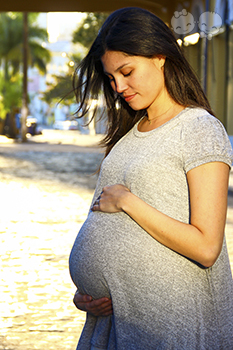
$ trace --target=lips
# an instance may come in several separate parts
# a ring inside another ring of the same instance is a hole
[[[133,94],[131,95],[126,95],[122,97],[126,100],[124,101],[128,102],[131,101],[136,95],[137,94]]]

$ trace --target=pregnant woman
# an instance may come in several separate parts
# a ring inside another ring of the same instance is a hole
[[[101,167],[98,182],[89,214],[76,239],[70,255],[70,274],[77,288],[78,307],[87,311],[87,319],[77,349],[82,350],[112,349],[127,350],[233,350],[233,284],[224,234],[226,216],[229,170],[232,163],[232,150],[224,127],[214,115],[198,81],[185,58],[170,29],[157,17],[148,11],[137,8],[125,8],[115,12],[106,20],[90,50],[78,69],[75,84],[77,98],[84,115],[88,110],[90,99],[97,98],[102,88],[105,96],[108,121],[105,141],[106,155]]]

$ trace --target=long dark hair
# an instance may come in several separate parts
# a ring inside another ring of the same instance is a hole
[[[82,111],[82,116],[86,114],[89,108],[91,99],[98,99],[101,89],[105,95],[108,122],[107,125],[107,132],[102,144],[106,146],[106,155],[118,140],[129,131],[138,120],[142,117],[145,112],[144,110],[136,111],[130,108],[128,104],[118,95],[112,89],[108,77],[104,74],[101,59],[106,51],[120,51],[129,55],[140,56],[151,58],[159,55],[166,57],[164,69],[165,84],[168,92],[175,102],[183,106],[202,107],[212,114],[213,112],[198,80],[191,67],[185,57],[172,32],[162,20],[147,10],[135,7],[130,7],[116,10],[108,17],[91,47],[87,55],[76,70],[73,82],[76,98],[79,105],[79,111]],[[94,117],[96,109],[93,114]]]

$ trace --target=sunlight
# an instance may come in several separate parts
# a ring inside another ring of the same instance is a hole
[[[80,22],[86,17],[86,13],[78,12],[49,12],[47,15],[47,29],[49,36],[49,42],[51,43],[56,42],[59,38],[61,36],[67,31],[71,32],[75,30]]]

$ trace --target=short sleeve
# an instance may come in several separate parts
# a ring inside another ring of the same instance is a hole
[[[200,165],[207,163],[216,161],[223,162],[227,164],[231,167],[233,159],[233,153],[230,141],[225,129],[221,122],[216,118],[212,116],[207,114],[207,115],[200,116],[184,122],[182,129],[183,157],[184,170],[187,172],[192,169]]]

